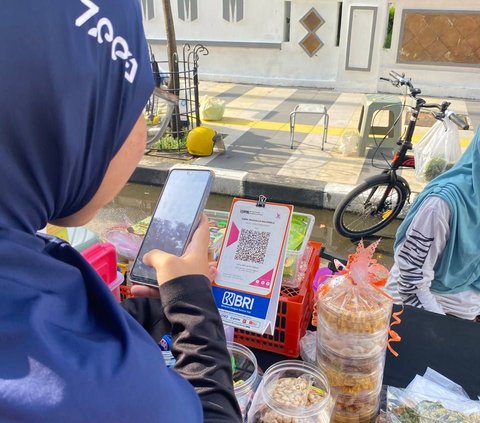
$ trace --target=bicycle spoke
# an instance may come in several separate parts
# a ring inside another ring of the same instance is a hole
[[[359,232],[377,226],[390,217],[396,207],[401,200],[401,196],[395,186],[387,195],[382,207],[379,209],[379,204],[388,188],[388,185],[377,185],[362,192],[349,204],[345,211],[344,220],[344,224],[347,229],[352,231]],[[370,194],[374,191],[373,195]]]

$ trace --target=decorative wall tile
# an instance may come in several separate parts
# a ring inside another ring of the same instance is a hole
[[[316,32],[325,22],[321,15],[317,12],[315,8],[311,8],[300,20],[300,23],[305,27],[308,32],[307,34],[299,43],[306,53],[311,57],[324,45],[323,43],[316,33]]]
[[[402,16],[402,28],[398,56],[398,61],[403,63],[452,64],[480,65],[480,12],[433,11],[405,10]]]
[[[309,12],[302,17],[300,21],[302,24],[307,30],[307,31],[314,32],[318,30],[325,22],[321,16],[319,14],[313,7]]]

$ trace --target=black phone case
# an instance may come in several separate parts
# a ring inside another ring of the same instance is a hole
[[[200,219],[209,197],[214,178],[213,172],[209,170],[185,169],[185,171],[193,171],[210,172],[211,177],[205,190],[201,202],[198,207],[195,219],[188,236],[182,254],[184,253],[192,238],[195,231],[199,225]],[[144,285],[158,287],[157,281],[147,278],[136,276],[134,274],[134,270],[144,243],[147,238],[153,219],[152,219],[146,232],[133,266],[130,275],[130,280],[133,282]],[[172,169],[169,173],[165,182],[164,187],[152,215],[154,216],[161,201],[164,189],[168,183],[169,178],[172,171],[177,171],[180,169]]]

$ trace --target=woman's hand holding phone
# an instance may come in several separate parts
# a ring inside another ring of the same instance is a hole
[[[208,219],[204,214],[184,254],[180,257],[158,250],[153,250],[144,255],[143,260],[144,264],[154,267],[156,271],[157,279],[159,286],[175,278],[187,275],[200,274],[207,276],[210,280],[214,275],[215,271],[208,261],[208,248],[210,240]],[[132,294],[138,297],[151,296],[154,292],[158,297],[158,290],[146,286],[134,285],[132,288]]]

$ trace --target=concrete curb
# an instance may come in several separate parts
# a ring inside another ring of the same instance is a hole
[[[285,177],[281,176],[232,170],[187,164],[179,164],[178,162],[168,161],[143,160],[130,179],[130,182],[143,184],[158,185],[163,185],[170,169],[179,167],[198,168],[208,168],[214,171],[216,176],[212,191],[216,194],[249,198],[256,198],[262,194],[272,201],[295,204],[301,206],[316,208],[334,209],[344,197],[355,186],[319,181],[313,181],[309,179]]]

